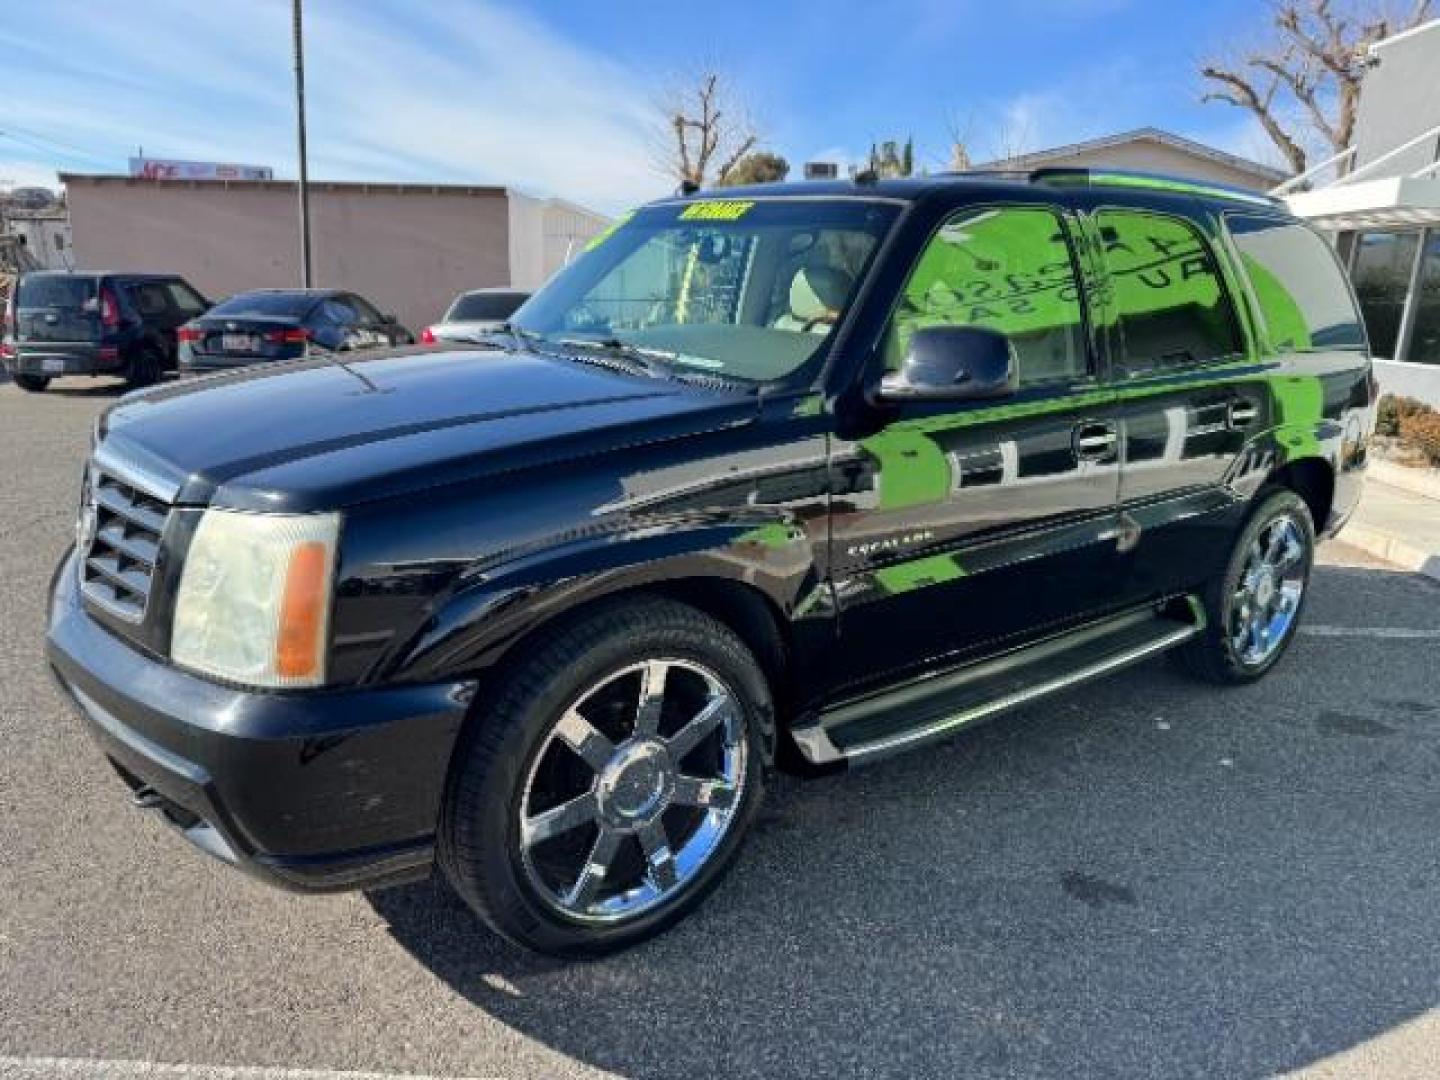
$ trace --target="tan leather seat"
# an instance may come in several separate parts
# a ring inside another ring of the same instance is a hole
[[[809,266],[798,269],[792,278],[788,299],[788,310],[776,319],[773,326],[777,329],[824,334],[829,333],[853,286],[853,280],[849,274],[836,268],[823,266]]]

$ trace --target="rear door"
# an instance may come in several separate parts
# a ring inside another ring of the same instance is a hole
[[[960,209],[942,222],[912,270],[891,317],[880,366],[898,368],[910,333],[929,325],[981,325],[1006,333],[1015,349],[1021,386],[1015,396],[997,401],[903,404],[879,432],[854,441],[835,440],[832,563],[842,638],[835,670],[841,692],[861,674],[888,681],[998,647],[1003,640],[1082,618],[1108,605],[1115,563],[1119,436],[1113,396],[1100,382],[1076,273],[1080,264],[1071,217],[1050,205],[1003,204]]]
[[[66,274],[26,274],[20,279],[16,294],[16,343],[92,343],[99,340],[99,305],[96,277]]]
[[[205,313],[207,305],[197,293],[180,279],[161,279],[133,279],[124,285],[132,307],[142,318],[145,328],[163,341],[169,358],[173,360],[177,347],[176,332],[179,327]]]
[[[1120,490],[1122,524],[1131,542],[1123,564],[1122,596],[1131,601],[1166,594],[1205,577],[1217,550],[1213,533],[1216,516],[1236,507],[1235,494],[1226,486],[1237,456],[1264,419],[1265,387],[1255,358],[1248,352],[1229,282],[1208,235],[1188,216],[1159,209],[1100,205],[1091,212],[1088,223],[1108,274],[1103,315],[1122,424],[1124,462]]]

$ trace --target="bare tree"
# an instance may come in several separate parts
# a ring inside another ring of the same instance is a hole
[[[744,107],[728,81],[715,67],[706,65],[694,78],[679,84],[664,94],[659,104],[663,125],[661,169],[679,183],[704,186],[711,182],[724,183],[728,175],[757,145],[759,137]]]
[[[1318,143],[1338,153],[1348,148],[1353,138],[1361,85],[1369,63],[1369,47],[1394,33],[1414,26],[1428,18],[1434,0],[1411,0],[1404,12],[1377,0],[1270,0],[1268,33],[1256,46],[1239,50],[1232,59],[1202,64],[1200,74],[1213,87],[1202,95],[1203,101],[1221,101],[1251,112],[1295,173],[1306,171],[1309,147]]]
[[[951,172],[966,172],[971,170],[973,165],[972,152],[975,130],[977,125],[975,113],[973,109],[963,117],[953,109],[947,109],[944,116],[944,123],[946,131],[946,153],[936,161],[940,169]]]

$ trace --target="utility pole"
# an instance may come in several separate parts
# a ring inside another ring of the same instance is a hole
[[[312,265],[309,211],[308,172],[304,83],[302,0],[292,0],[292,24],[297,126],[299,218],[301,257],[301,282],[303,287],[308,288],[312,286]]]

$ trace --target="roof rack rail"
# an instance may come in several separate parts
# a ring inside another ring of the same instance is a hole
[[[1046,167],[1029,172],[1030,183],[1051,186],[1100,186],[1133,188],[1221,198],[1273,207],[1285,207],[1283,200],[1269,195],[1217,182],[1199,181],[1168,175],[1117,169],[1076,167]]]

